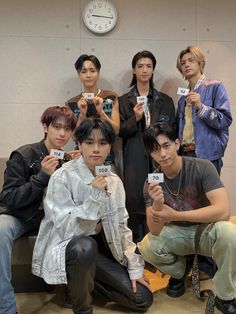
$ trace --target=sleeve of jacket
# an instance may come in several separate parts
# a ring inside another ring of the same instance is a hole
[[[101,218],[102,214],[105,209],[105,203],[108,196],[106,192],[91,187],[91,192],[85,200],[77,202],[74,200],[70,185],[66,176],[54,174],[50,180],[44,202],[45,217],[48,217],[53,223],[58,233],[63,240],[70,238],[75,235],[79,235],[84,234],[88,235],[94,231],[97,220]],[[76,190],[80,191],[84,189],[83,182],[76,180],[72,184],[76,186]]]
[[[202,104],[202,108],[198,111],[197,112],[198,116],[205,122],[209,127],[217,129],[226,129],[230,126],[232,122],[232,118],[228,96],[224,86],[222,83],[218,83],[213,87],[212,98],[212,106],[209,106],[205,104]]]
[[[37,174],[30,176],[30,172],[22,156],[18,152],[14,152],[11,157],[7,162],[7,167],[4,174],[4,180],[3,189],[1,193],[1,198],[9,212],[26,208],[33,204],[41,201],[44,193],[44,190],[47,185],[49,180],[49,176],[41,171]]]
[[[138,129],[138,126],[137,126],[139,122],[137,123],[134,112],[131,113],[133,114],[128,113],[128,109],[130,109],[130,105],[127,97],[121,96],[123,97],[119,97],[119,101],[120,121],[120,127],[119,136],[122,137],[130,137],[137,133]]]
[[[125,207],[125,193],[122,183],[120,181],[120,185],[119,190],[120,188],[119,195],[122,197],[123,194],[124,206],[124,207],[120,208],[119,209],[119,216],[120,222],[118,224],[123,225],[122,240],[122,246],[125,258],[127,259],[127,263],[128,267],[127,269],[131,280],[136,280],[142,278],[144,269],[144,261],[141,255],[136,253],[135,252],[135,251],[137,247],[133,240],[132,232],[128,227],[127,223],[129,218],[128,213]]]

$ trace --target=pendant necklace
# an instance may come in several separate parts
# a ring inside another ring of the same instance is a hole
[[[182,168],[181,168],[179,181],[178,186],[177,193],[175,193],[172,191],[171,190],[169,186],[167,185],[166,180],[164,180],[164,184],[169,193],[174,196],[178,198],[179,196],[181,186],[182,180]]]

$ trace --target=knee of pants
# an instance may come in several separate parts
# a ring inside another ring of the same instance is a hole
[[[16,222],[15,223],[16,218],[8,215],[0,215],[0,235],[1,243],[3,244],[7,242],[8,240],[13,241],[15,236],[14,233],[15,233],[15,229],[17,229],[17,226],[15,226]]]
[[[137,284],[137,291],[135,294],[135,303],[139,312],[143,312],[145,311],[152,305],[153,301],[153,293],[148,289],[142,285],[138,283]]]
[[[79,237],[81,236],[76,236],[71,239],[66,248],[66,260],[73,260],[73,261],[83,265],[83,266],[92,264],[90,262],[94,262],[98,251],[97,243],[96,242],[92,237],[87,236]]]
[[[226,221],[223,221],[215,223],[215,228],[217,236],[217,242],[220,241],[226,250],[227,247],[229,247],[236,250],[236,240],[235,242],[236,234],[236,225],[230,222]]]
[[[158,237],[154,236],[149,233],[149,234],[145,236],[143,240],[139,243],[138,242],[138,247],[142,256],[144,260],[152,264],[153,265],[159,267],[156,265],[163,264],[171,264],[175,262],[177,257],[173,254],[168,252],[165,247],[160,243],[158,243]]]

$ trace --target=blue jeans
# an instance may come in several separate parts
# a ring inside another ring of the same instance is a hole
[[[11,282],[11,266],[13,243],[14,241],[28,231],[32,230],[32,225],[21,222],[18,218],[9,215],[3,214],[0,217],[0,279],[0,314],[15,314],[17,311],[16,306],[16,302],[13,288]]]

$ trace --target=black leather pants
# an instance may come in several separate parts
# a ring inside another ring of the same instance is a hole
[[[113,257],[107,245],[103,232],[99,233],[101,234],[92,237],[74,238],[68,243],[66,251],[66,265],[68,284],[68,289],[70,292],[73,302],[73,310],[75,314],[88,314],[92,313],[91,300],[91,294],[100,297],[104,300],[108,301],[112,301],[136,312],[144,312],[150,307],[153,301],[153,295],[148,289],[137,282],[137,292],[133,293],[130,279],[126,268],[118,263]],[[92,293],[93,287],[93,281],[95,269],[95,261],[96,263],[96,273],[94,281],[94,290]],[[98,255],[97,252],[97,246],[98,248]]]
[[[69,293],[69,298],[72,302],[72,307],[74,314],[92,314],[92,299],[91,294],[94,287],[95,265],[95,261],[97,253],[97,243],[93,238],[89,237],[77,237],[79,236],[73,238],[68,244],[66,250],[66,261],[67,283],[67,293]]]
[[[96,264],[96,272],[94,292],[101,295],[108,301],[112,301],[129,309],[135,312],[145,312],[151,305],[153,301],[153,297],[152,293],[145,287],[137,282],[137,292],[133,293],[132,289],[131,282],[128,275],[127,269],[121,265],[113,259],[101,253],[98,253]]]

